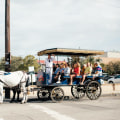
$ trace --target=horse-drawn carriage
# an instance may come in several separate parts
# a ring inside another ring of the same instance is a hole
[[[39,99],[43,99],[50,98],[55,102],[59,102],[63,100],[64,98],[64,90],[61,88],[67,86],[71,86],[71,92],[74,98],[79,99],[85,96],[85,93],[90,100],[95,100],[99,98],[101,94],[101,85],[100,80],[101,82],[102,75],[100,76],[96,76],[96,77],[92,75],[86,77],[86,79],[83,85],[80,85],[80,79],[82,79],[82,76],[76,76],[73,80],[73,84],[71,85],[69,85],[70,76],[64,76],[62,81],[60,82],[62,83],[54,83],[54,82],[51,84],[48,83],[49,75],[41,70],[39,77],[40,76],[36,83],[38,92],[37,93]],[[48,49],[38,52],[38,56],[46,55],[49,54],[53,54],[58,57],[59,56],[65,56],[69,57],[74,56],[83,56],[87,57],[90,56],[101,55],[105,53],[102,51],[96,51],[72,49],[61,49],[55,48],[53,49]]]
[[[70,76],[63,76],[61,83],[52,82],[52,84],[50,84],[49,85],[48,80],[50,76],[45,72],[44,73],[42,69],[39,73],[39,79],[35,82],[35,86],[37,87],[34,87],[30,90],[36,91],[37,89],[37,95],[39,99],[46,99],[50,98],[55,102],[59,102],[63,100],[64,98],[64,91],[62,88],[62,87],[69,86],[71,87],[71,92],[74,98],[79,99],[85,96],[85,93],[89,99],[94,100],[98,99],[100,97],[101,93],[101,85],[100,81],[103,75],[97,76],[92,75],[86,76],[86,79],[83,85],[80,85],[80,79],[82,79],[82,77],[81,75],[77,76],[73,79],[73,81],[72,85],[69,85]],[[26,86],[27,78],[28,78],[27,74],[21,71],[13,72],[12,71],[9,75],[7,72],[7,75],[4,71],[0,71],[0,103],[4,102],[3,101],[3,87],[10,87],[10,88],[14,87],[18,85],[22,87],[23,91],[23,96],[22,103],[28,102],[27,101],[27,95]],[[83,56],[87,57],[90,56],[101,55],[105,53],[102,51],[95,51],[71,49],[61,49],[55,48],[53,49],[49,49],[38,52],[38,56],[46,55],[49,54],[53,54],[57,56],[57,60],[58,60],[58,56],[65,56],[69,57],[74,56]],[[33,86],[33,83],[32,84]]]

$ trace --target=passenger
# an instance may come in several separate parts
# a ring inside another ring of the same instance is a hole
[[[82,86],[84,81],[85,81],[85,77],[91,75],[92,70],[91,69],[90,63],[88,61],[87,66],[87,68],[86,66],[83,76],[83,78],[81,84]]]
[[[68,63],[65,64],[64,74],[65,76],[69,76],[70,74],[70,69],[71,71],[70,67],[70,64]]]
[[[91,72],[92,74],[93,68],[93,67],[91,63],[90,64]]]
[[[70,73],[72,74],[74,71],[74,64],[72,64]]]
[[[85,74],[86,64],[84,64],[81,71],[81,75],[84,75]]]
[[[60,70],[59,64],[56,64],[56,69],[54,73],[55,76]]]
[[[102,68],[99,63],[100,62],[96,62],[94,65],[95,69],[95,75],[93,76],[102,76]]]
[[[60,74],[59,74],[57,83],[58,83],[62,82],[60,81],[63,80],[64,72],[65,68],[65,64],[63,62],[61,67],[62,67],[60,70]]]
[[[65,64],[63,62],[61,65],[60,74],[62,74],[63,73],[65,68]]]
[[[60,76],[64,70],[64,65],[65,64],[61,63],[60,68],[60,70],[59,70],[54,78],[57,82],[59,77],[60,80]]]
[[[56,83],[60,83],[61,79],[62,81],[64,76],[69,76],[70,74],[70,69],[71,71],[69,63],[65,63],[65,65],[64,72],[63,70],[60,76],[59,74],[58,82]],[[64,65],[63,66],[64,68]]]
[[[56,69],[56,64],[53,63],[53,75]]]
[[[78,63],[74,64],[74,71],[70,76],[70,81],[69,85],[72,85],[73,79],[75,77],[80,75],[81,67],[80,69],[80,64],[77,62]]]

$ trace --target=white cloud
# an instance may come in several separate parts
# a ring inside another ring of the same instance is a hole
[[[11,0],[11,53],[17,55],[36,54],[36,52],[42,49],[50,48],[54,47],[75,48],[87,49],[110,50],[115,49],[120,51],[119,45],[120,43],[120,16],[120,0],[91,0],[93,1],[87,0],[34,0]],[[4,20],[3,18],[1,22],[0,20],[0,24],[2,31],[0,34],[2,41],[4,41]],[[4,14],[3,5],[2,7],[0,16],[4,17],[3,12]],[[1,45],[5,42],[0,42]]]

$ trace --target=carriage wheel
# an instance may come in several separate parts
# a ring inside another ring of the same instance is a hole
[[[48,100],[50,96],[50,94],[48,90],[38,90],[37,95],[39,100]]]
[[[97,81],[93,81],[89,82],[86,88],[86,92],[87,96],[90,100],[95,100],[99,98],[101,94],[102,91],[101,86]]]
[[[79,99],[83,98],[85,95],[85,90],[84,86],[79,86],[81,85],[77,86],[72,86],[71,88],[71,92],[74,98]]]
[[[51,94],[51,98],[53,102],[59,102],[63,101],[64,97],[64,93],[63,89],[59,87],[56,87],[52,89]]]

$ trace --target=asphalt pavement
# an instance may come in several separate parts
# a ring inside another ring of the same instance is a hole
[[[54,103],[50,100],[46,101],[39,101],[38,99],[34,98],[29,99],[28,103],[24,104],[20,104],[19,102],[9,103],[9,100],[5,100],[3,104],[0,104],[0,120],[119,120],[120,118],[120,96],[108,96],[104,97],[100,97],[98,100],[94,100],[92,101],[90,100],[86,97],[80,100],[68,99],[60,103]]]

